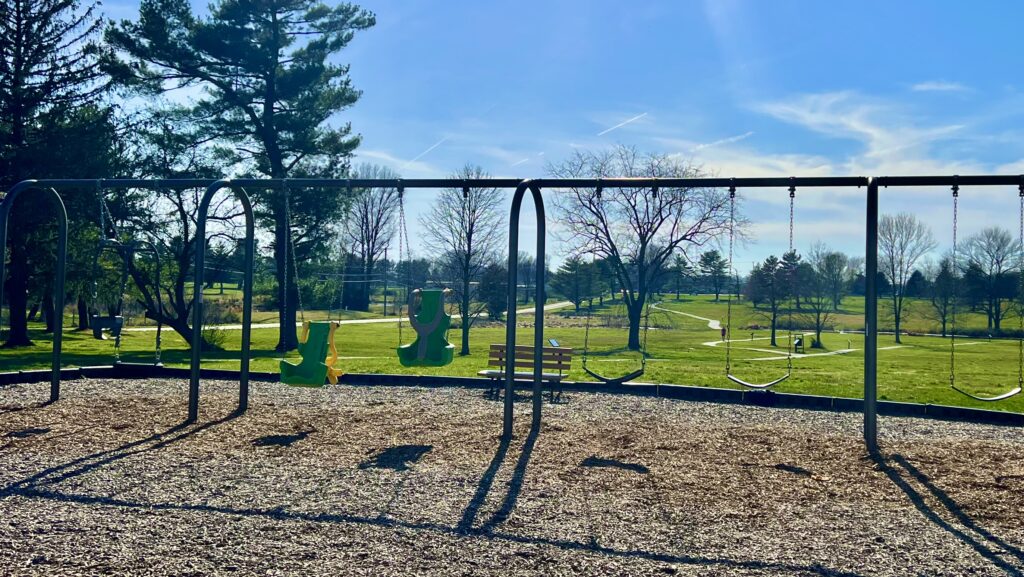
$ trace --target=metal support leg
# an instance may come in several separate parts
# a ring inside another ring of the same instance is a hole
[[[202,199],[198,210],[195,240],[196,248],[194,263],[192,349],[189,392],[188,423],[195,422],[198,418],[200,370],[202,341],[202,313],[206,242],[206,225],[210,204],[217,191],[223,188],[231,188],[242,205],[246,220],[246,224],[241,355],[238,413],[244,412],[248,404],[248,387],[250,358],[252,288],[255,242],[254,238],[255,224],[251,202],[247,194],[242,188],[233,186],[230,180],[222,180],[209,185]]]
[[[531,191],[535,205],[537,224],[537,238],[535,312],[535,352],[533,394],[533,410],[532,427],[537,430],[541,424],[543,399],[542,384],[543,315],[545,295],[545,245],[546,229],[544,205],[539,187],[531,186],[529,181],[523,181],[517,186],[513,199],[509,222],[508,280],[507,285],[508,310],[506,328],[506,353],[513,361],[506,364],[504,410],[502,439],[509,441],[512,437],[515,369],[514,365],[516,336],[516,294],[518,276],[517,272],[519,241],[519,227],[521,204],[527,190]]]
[[[867,450],[871,452],[877,452],[877,336],[878,332],[877,289],[878,257],[878,211],[879,207],[878,186],[873,179],[869,179],[867,190],[866,221],[865,282],[865,344],[864,367],[864,438]]]

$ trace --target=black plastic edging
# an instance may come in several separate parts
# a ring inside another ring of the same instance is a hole
[[[633,383],[618,385],[581,381],[562,382],[562,390],[569,392],[592,392],[660,397],[677,400],[723,403],[776,408],[792,408],[841,412],[862,412],[864,403],[862,399],[719,388],[669,384]],[[941,405],[877,401],[879,415],[890,416],[926,418],[1011,426],[1024,426],[1024,414],[1020,413]],[[490,388],[493,384],[491,379],[475,377],[459,377],[428,375],[345,373],[339,379],[340,384],[359,386],[386,386]],[[159,365],[122,363],[108,366],[95,366],[61,369],[62,381],[82,378],[189,378],[189,369]],[[49,382],[50,371],[43,369],[0,373],[0,386],[7,385]],[[231,380],[239,378],[239,371],[224,369],[203,369],[200,374],[201,378]],[[278,373],[250,372],[250,380],[262,382],[275,382],[280,379]],[[516,383],[524,387],[532,386],[532,381],[524,380]]]

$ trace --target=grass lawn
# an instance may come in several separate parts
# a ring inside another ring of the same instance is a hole
[[[1024,398],[1018,397],[999,403],[978,403],[949,389],[949,340],[936,337],[904,336],[899,346],[892,335],[879,335],[879,398],[894,401],[972,406],[1024,412]],[[710,329],[706,321],[652,309],[647,370],[641,381],[719,387],[734,387],[725,375],[725,345],[720,343],[719,331]],[[793,359],[793,375],[774,390],[856,398],[862,395],[863,335],[837,332],[862,328],[862,300],[851,298],[844,302],[844,313],[836,323],[836,331],[823,333],[824,350],[807,348],[809,356]],[[399,343],[396,324],[344,325],[338,335],[342,369],[348,372],[401,373],[469,376],[486,367],[488,344],[504,341],[504,326],[493,324],[472,329],[471,354],[446,367],[406,369],[398,363],[394,350]],[[980,394],[994,394],[1017,385],[1018,343],[1010,340],[957,339],[958,383]],[[745,304],[733,306],[732,373],[752,382],[773,380],[786,371],[786,331],[779,331],[777,348],[770,347],[767,330],[738,329],[752,324],[767,325],[765,320]],[[609,376],[628,373],[640,364],[639,354],[625,350],[626,329],[606,326],[621,313],[616,303],[596,311],[590,331],[590,368]],[[69,332],[65,335],[64,366],[108,364],[112,361],[113,342],[93,340],[90,333]],[[49,367],[50,338],[36,330],[34,347],[0,351],[0,371]],[[582,321],[569,310],[549,314],[545,336],[582,351],[584,336]],[[727,304],[706,296],[686,297],[678,301],[668,294],[660,307],[724,322]],[[273,351],[277,336],[277,329],[253,329],[253,371],[277,371],[279,354]],[[121,359],[134,362],[151,361],[155,332],[124,332]],[[238,368],[240,330],[227,331],[226,351],[204,353],[204,368]],[[165,331],[163,361],[170,366],[187,366],[190,354],[183,340],[171,331]],[[933,329],[925,319],[911,318],[907,324],[910,330],[925,332]],[[587,380],[578,355],[570,378]],[[520,343],[532,343],[532,328],[519,328]],[[452,329],[450,341],[460,347],[460,331]],[[322,318],[326,314],[309,312],[307,318]],[[413,332],[407,325],[406,337],[409,341]]]

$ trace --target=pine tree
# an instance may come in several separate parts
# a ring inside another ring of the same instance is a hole
[[[0,187],[6,188],[26,178],[84,176],[80,173],[70,174],[72,167],[60,167],[53,157],[54,147],[67,140],[68,118],[77,117],[69,123],[72,131],[81,130],[79,110],[97,101],[106,86],[101,65],[101,49],[95,40],[102,24],[94,2],[83,6],[76,0],[0,0],[0,111]],[[36,197],[21,197],[13,210],[18,216],[9,221],[10,259],[6,289],[9,295],[10,329],[6,346],[30,346],[27,326],[27,308],[31,282],[42,260],[49,267],[48,242],[53,235],[46,223],[53,219],[49,203],[36,203]],[[65,295],[55,295],[63,303]],[[79,151],[87,144],[78,142]],[[55,174],[58,169],[68,171]]]
[[[124,21],[106,32],[109,43],[131,56],[131,62],[112,67],[120,77],[155,91],[199,85],[205,89],[190,111],[204,123],[207,136],[231,147],[238,167],[274,178],[310,176],[335,177],[346,173],[350,156],[360,140],[348,123],[329,127],[327,121],[356,102],[361,94],[351,86],[348,66],[329,62],[352,41],[355,33],[375,25],[374,14],[346,2],[333,6],[314,0],[215,0],[207,17],[194,16],[188,0],[142,0],[138,22]],[[283,302],[278,351],[296,347],[295,312],[298,297],[295,267],[287,266],[293,248],[297,260],[324,246],[328,222],[335,220],[344,206],[341,195],[295,188],[289,191],[252,191],[263,218],[275,228],[274,251],[279,302]]]

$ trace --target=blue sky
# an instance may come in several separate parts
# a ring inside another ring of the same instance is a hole
[[[1016,79],[1024,41],[1016,27],[1024,16],[1024,5],[1008,2],[769,2],[736,0],[623,2],[613,1],[426,2],[410,0],[370,0],[359,3],[377,14],[378,26],[357,36],[339,60],[350,63],[354,85],[365,93],[358,105],[340,115],[364,138],[357,160],[388,165],[408,177],[442,177],[466,163],[479,164],[495,176],[536,177],[577,148],[598,149],[621,144],[679,156],[721,176],[858,175],[1024,173],[1024,86]],[[857,255],[863,252],[863,199],[859,191],[811,190],[797,192],[797,248],[819,240]],[[755,240],[737,259],[747,262],[784,249],[787,194],[781,190],[749,192],[745,198]],[[962,235],[996,224],[1016,231],[1016,189],[962,191]],[[883,211],[911,210],[930,223],[943,248],[949,247],[951,217],[948,190],[883,191]],[[107,0],[110,15],[131,18],[134,4]],[[427,194],[409,202],[415,215],[430,201]],[[548,242],[558,253],[557,236]]]

